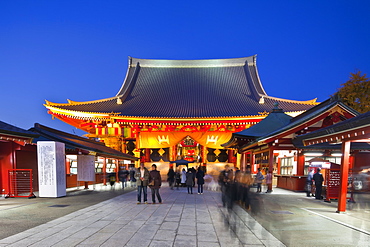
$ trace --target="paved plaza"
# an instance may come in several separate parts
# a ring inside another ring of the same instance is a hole
[[[251,209],[245,210],[236,204],[231,212],[222,206],[220,192],[207,190],[201,195],[197,194],[195,189],[194,194],[188,194],[185,188],[171,190],[165,185],[160,190],[164,204],[151,204],[151,193],[148,192],[148,204],[136,204],[137,200],[136,190],[132,188],[126,189],[125,193],[103,201],[72,210],[76,202],[82,204],[97,197],[107,195],[110,186],[106,186],[87,191],[80,191],[88,196],[67,194],[65,198],[44,198],[28,199],[12,198],[2,200],[0,213],[2,222],[10,212],[16,213],[32,204],[40,214],[40,219],[43,214],[55,214],[69,208],[70,212],[64,215],[56,216],[50,221],[33,226],[0,239],[0,246],[154,246],[228,246],[368,246],[370,242],[370,213],[368,207],[368,194],[363,198],[357,197],[357,203],[349,205],[348,214],[335,214],[336,202],[330,203],[305,197],[305,193],[298,193],[275,188],[273,193],[256,194],[252,188],[251,197]],[[27,219],[17,223],[23,224],[35,222],[37,218],[33,212]],[[20,204],[7,207],[6,204],[12,204],[20,201]],[[68,205],[62,205],[58,210],[58,203],[68,203]],[[116,192],[120,191],[117,185]],[[23,212],[21,217],[26,218]]]
[[[184,188],[171,190],[167,187],[162,187],[161,192],[164,204],[143,204],[137,205],[136,190],[88,207],[1,240],[0,246],[135,246],[229,246],[285,246],[267,231],[244,210],[236,206],[233,212],[228,212],[220,202],[220,192],[207,191],[203,194],[188,194]],[[152,198],[148,192],[148,199]]]

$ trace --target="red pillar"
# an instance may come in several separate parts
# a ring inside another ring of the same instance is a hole
[[[150,162],[151,161],[150,156],[150,150],[151,149],[145,148],[145,162]]]
[[[256,173],[257,171],[255,168],[254,164],[255,162],[255,156],[252,150],[250,153],[250,159],[251,169],[251,173]]]
[[[240,170],[244,172],[246,171],[246,170],[247,164],[246,166],[247,161],[246,163],[247,157],[246,159],[247,154],[246,153],[242,153],[240,159],[240,163],[241,165]]]
[[[120,181],[119,179],[118,173],[120,169],[119,165],[120,167],[119,160],[117,159],[115,159],[116,165],[115,169],[116,179],[117,182]]]
[[[201,150],[202,154],[201,153],[202,159],[203,164],[206,164],[207,162],[207,147],[203,146],[201,146]]]
[[[345,212],[346,210],[347,191],[348,175],[349,165],[350,145],[351,142],[347,141],[342,143],[342,156],[340,172],[341,179],[340,182],[339,195],[337,213]]]
[[[272,173],[271,174],[273,177],[273,173],[274,157],[274,149],[275,148],[271,147],[269,149],[269,169],[268,173]],[[269,185],[268,183],[268,187],[267,191],[269,192],[272,192],[272,183],[270,183]]]
[[[70,174],[70,163],[71,163],[70,159],[66,159],[66,173],[67,175]]]
[[[107,158],[103,157],[103,185],[106,185],[107,180],[106,165],[106,159]]]
[[[234,150],[229,149],[228,152],[228,161],[229,163],[233,163],[235,168],[234,154]]]
[[[304,152],[298,151],[297,156],[297,175],[299,176],[303,176],[304,174],[305,158],[304,154],[302,153]]]

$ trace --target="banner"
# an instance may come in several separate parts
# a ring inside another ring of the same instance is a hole
[[[197,142],[201,145],[206,147],[218,149],[225,149],[220,145],[229,141],[232,135],[232,132],[139,132],[139,138],[140,148],[166,148],[171,147],[177,144],[189,135],[193,140]]]

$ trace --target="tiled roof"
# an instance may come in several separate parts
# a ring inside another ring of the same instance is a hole
[[[292,117],[284,113],[282,109],[279,109],[277,106],[269,113],[270,114],[258,123],[242,131],[233,133],[231,138],[229,142],[221,145],[230,148],[237,146],[241,143],[248,141],[251,142],[255,141],[258,137],[264,136],[282,127],[288,125]],[[240,138],[245,141],[239,141]]]
[[[338,123],[331,126],[326,127],[309,133],[298,136],[297,136],[295,141],[296,143],[300,143],[304,140],[319,137],[321,136],[325,136],[340,132],[347,131],[352,131],[350,130],[366,127],[370,128],[370,110],[369,112],[361,114],[357,116]]]
[[[297,126],[301,125],[314,118],[322,114],[335,107],[335,106],[339,106],[354,115],[358,115],[359,113],[353,109],[343,103],[340,99],[334,98],[329,98],[329,99],[312,108],[301,114],[291,119],[291,120],[288,125],[283,126],[280,128],[266,135],[259,138],[257,140],[261,140],[269,138],[289,130]]]
[[[292,117],[286,114],[281,110],[283,109],[274,109],[267,117],[262,120],[258,124],[254,125],[247,129],[243,130],[244,131],[233,133],[237,136],[241,136],[242,137],[244,136],[253,137],[257,138],[268,134],[275,130],[287,125],[290,121]]]
[[[276,137],[291,130],[296,127],[301,126],[306,123],[310,120],[328,111],[336,106],[340,106],[343,109],[355,116],[359,114],[358,112],[346,105],[339,99],[336,97],[332,97],[316,106],[293,118],[286,124],[264,135],[262,135],[256,138],[251,142],[245,144],[241,149],[245,150],[259,142],[272,138]]]
[[[295,101],[271,97],[266,95],[258,75],[255,56],[231,59],[195,60],[155,60],[130,58],[130,65],[124,83],[115,97],[106,99],[86,102],[70,102],[66,104],[60,104],[48,102],[48,105],[61,109],[80,112],[101,113],[109,113],[114,112],[121,116],[168,118],[204,118],[250,116],[255,116],[262,112],[269,112],[274,106],[275,101],[287,112],[296,112],[304,111],[317,104],[315,100],[307,101]],[[117,103],[117,98],[122,101],[122,105]],[[260,103],[261,97],[264,102]]]
[[[8,124],[4,122],[0,121],[0,134],[4,134],[14,136],[28,138],[34,138],[38,136],[38,135],[33,132]]]
[[[32,133],[37,133],[41,137],[34,140],[34,142],[47,140],[60,142],[65,143],[67,149],[78,149],[95,152],[99,155],[106,157],[123,159],[132,160],[137,160],[138,158],[129,155],[108,147],[103,143],[92,140],[86,138],[60,131],[35,123],[34,128],[31,128]]]

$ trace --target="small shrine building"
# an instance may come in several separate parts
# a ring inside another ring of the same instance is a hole
[[[337,96],[333,96],[316,106],[293,118],[284,113],[282,109],[276,106],[267,117],[257,124],[248,129],[234,133],[228,142],[221,145],[227,148],[236,148],[242,156],[243,164],[250,167],[254,172],[260,167],[263,173],[272,172],[275,178],[277,187],[297,191],[304,191],[308,172],[314,168],[313,161],[318,159],[330,165],[327,167],[322,166],[324,175],[330,175],[324,170],[338,169],[346,158],[351,159],[345,170],[358,171],[369,157],[368,151],[370,147],[362,137],[358,143],[354,143],[351,147],[351,152],[347,151],[345,152],[340,144],[342,138],[347,138],[347,134],[342,133],[343,130],[352,128],[352,125],[347,125],[344,123],[358,123],[354,120],[359,119],[359,125],[366,123],[366,118],[358,118],[359,113],[342,102]],[[330,200],[329,196],[336,199],[338,195],[335,190],[333,184],[325,179],[327,183],[326,192],[326,199]],[[357,129],[353,126],[354,133],[348,131],[348,137],[358,136],[365,135],[365,131],[357,133]],[[270,183],[267,191],[271,192],[273,187]],[[320,134],[326,138],[316,138]],[[343,176],[345,183],[347,183],[347,178]],[[336,136],[331,138],[326,137],[330,135]]]
[[[296,116],[316,105],[316,99],[305,101],[299,101],[272,97],[267,95],[261,83],[256,64],[256,56],[228,59],[188,60],[166,60],[129,58],[129,64],[126,76],[122,85],[117,94],[109,98],[82,102],[68,100],[68,103],[54,103],[47,100],[45,106],[52,116],[88,133],[88,137],[100,140],[110,147],[123,152],[140,158],[139,162],[154,163],[167,166],[172,161],[184,159],[199,165],[206,166],[208,172],[213,168],[222,169],[227,162],[237,166],[240,161],[234,149],[226,149],[220,145],[229,140],[233,132],[239,132],[252,126],[264,119],[277,102],[287,115]]]

